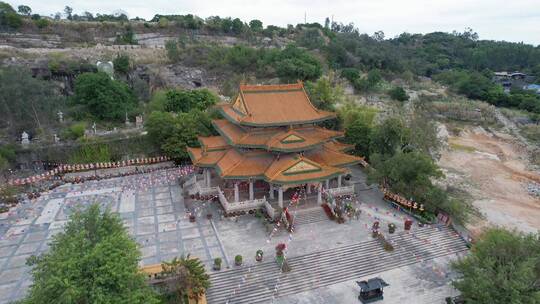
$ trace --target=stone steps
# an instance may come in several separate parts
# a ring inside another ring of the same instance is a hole
[[[417,256],[424,260],[447,255],[467,250],[465,243],[448,229],[424,228],[412,234],[404,234],[396,235],[391,238],[396,248],[394,252],[386,252],[376,240],[371,240],[338,248],[308,254],[287,259],[293,271],[286,273],[281,273],[274,261],[215,273],[211,275],[212,285],[207,294],[208,303],[258,303],[271,301],[272,296],[284,296],[338,283],[395,268],[417,263]],[[423,239],[429,239],[431,244],[426,243]],[[278,284],[277,293],[274,289]]]
[[[307,210],[298,211],[294,219],[294,225],[296,226],[314,223],[329,220],[323,209],[321,207],[317,207],[315,208],[311,208]]]

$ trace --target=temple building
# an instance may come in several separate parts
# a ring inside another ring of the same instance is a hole
[[[217,105],[224,119],[214,120],[213,125],[221,136],[199,137],[201,148],[188,148],[188,152],[194,165],[203,169],[202,181],[193,180],[200,194],[218,193],[221,203],[227,212],[255,209],[265,205],[283,208],[292,191],[298,187],[305,187],[307,195],[321,204],[323,192],[336,192],[341,195],[355,190],[352,186],[344,186],[343,177],[349,173],[348,167],[358,163],[363,159],[344,153],[353,146],[338,142],[336,139],[344,136],[343,132],[326,129],[316,124],[336,117],[335,113],[319,110],[311,102],[301,82],[295,84],[277,85],[240,85],[238,96],[230,103],[222,103]]]

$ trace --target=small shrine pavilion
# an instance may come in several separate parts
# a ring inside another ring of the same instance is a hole
[[[353,146],[338,142],[336,139],[344,136],[344,132],[326,129],[316,124],[336,117],[335,113],[319,110],[311,103],[302,83],[275,85],[240,85],[238,96],[230,103],[221,103],[217,105],[224,118],[212,121],[220,136],[199,137],[201,148],[188,148],[188,152],[194,165],[203,169],[203,185],[199,187],[200,192],[218,192],[222,204],[226,209],[236,210],[235,205],[247,208],[273,201],[283,209],[284,193],[289,189],[304,187],[309,195],[317,196],[317,202],[322,203],[322,189],[344,190],[342,177],[350,172],[347,167],[361,162],[362,158],[344,153]]]

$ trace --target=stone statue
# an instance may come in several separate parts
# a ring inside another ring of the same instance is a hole
[[[54,142],[56,143],[60,142],[60,139],[57,135],[57,134],[52,135],[54,136]]]
[[[28,132],[27,134],[24,130],[21,135],[21,144],[26,145],[30,143],[29,137]]]
[[[92,129],[95,136],[97,132],[96,124],[95,121],[92,126]]]
[[[63,115],[64,113],[60,111],[57,113],[59,122],[62,123],[64,122]]]
[[[137,127],[138,129],[143,128],[143,116],[141,115],[137,115],[135,118],[136,129]]]

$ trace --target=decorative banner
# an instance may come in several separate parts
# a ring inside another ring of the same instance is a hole
[[[138,164],[151,164],[170,161],[170,157],[165,156],[156,157],[130,160],[113,163],[109,162],[105,163],[77,164],[55,164],[57,167],[44,173],[25,178],[12,179],[7,182],[10,185],[20,186],[37,182],[44,180],[48,180],[56,176],[64,173],[68,173],[98,169],[118,168]],[[48,165],[52,165],[49,162]]]

